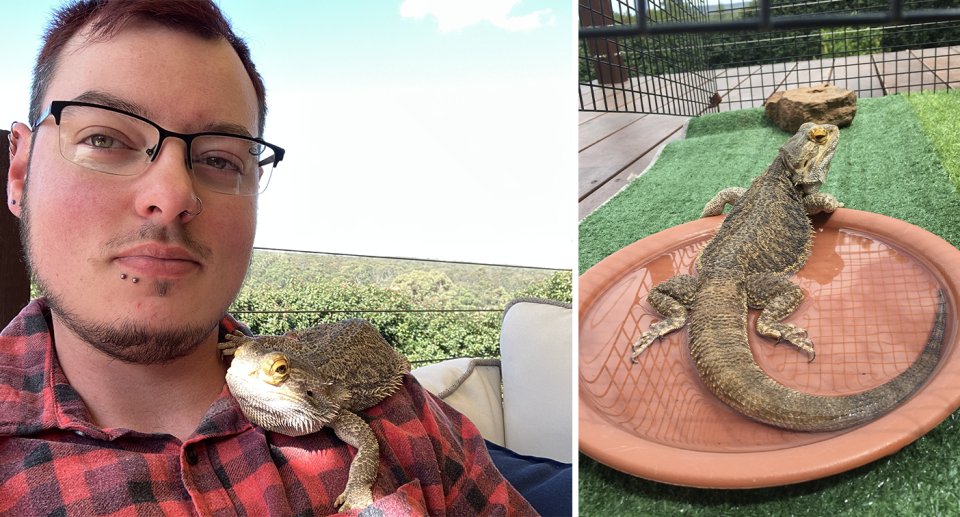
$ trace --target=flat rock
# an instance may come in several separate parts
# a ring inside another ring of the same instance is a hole
[[[786,132],[794,134],[802,124],[808,122],[832,124],[841,127],[851,124],[856,112],[856,92],[826,83],[817,86],[800,88],[775,93],[768,98],[765,105],[765,115]]]

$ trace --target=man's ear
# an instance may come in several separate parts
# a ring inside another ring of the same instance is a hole
[[[32,137],[32,132],[26,124],[14,122],[8,135],[9,143],[10,165],[7,177],[7,205],[12,214],[21,218],[23,188],[27,174]]]

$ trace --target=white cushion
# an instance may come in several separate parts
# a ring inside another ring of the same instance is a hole
[[[505,310],[500,339],[504,403],[503,412],[505,447],[521,454],[552,458],[569,464],[573,458],[572,419],[573,382],[572,377],[572,347],[573,323],[571,306],[548,300],[523,298],[512,301]]]
[[[500,360],[494,359],[457,358],[417,368],[411,372],[425,389],[436,395],[469,418],[477,427],[484,438],[501,446],[505,446],[501,390]]]

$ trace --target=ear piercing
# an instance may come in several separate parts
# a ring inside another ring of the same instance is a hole
[[[9,149],[9,153],[12,158],[17,150],[17,146],[14,137],[14,128],[18,122],[14,121],[11,125],[10,133],[8,133]]]
[[[199,208],[197,212],[195,213],[191,213],[185,210],[181,213],[191,216],[196,216],[203,211],[203,206],[202,202],[199,197],[196,197],[197,200],[199,204]]]
[[[14,206],[18,205],[18,201],[13,199],[11,199],[10,202],[10,204]],[[20,206],[23,206],[21,203]]]
[[[120,276],[121,280],[123,280],[127,279],[127,275],[125,274],[121,274]],[[131,281],[133,283],[138,283],[139,279],[137,278],[132,278]]]

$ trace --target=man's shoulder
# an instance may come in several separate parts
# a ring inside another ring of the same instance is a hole
[[[7,326],[0,334],[0,414],[0,434],[13,434],[21,431],[26,427],[40,425],[47,397],[44,392],[50,361],[49,355],[52,348],[48,322],[49,310],[44,299],[40,298],[32,301]]]

